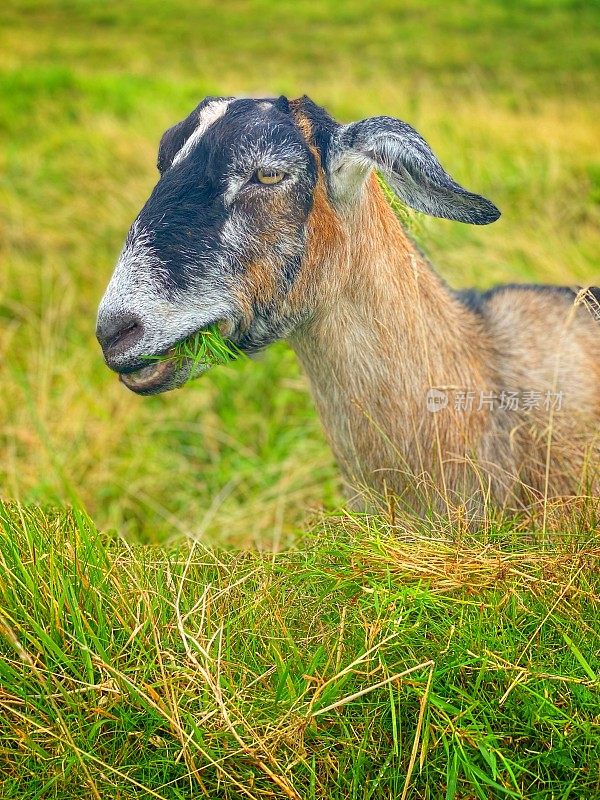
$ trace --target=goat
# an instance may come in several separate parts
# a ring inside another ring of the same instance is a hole
[[[167,360],[149,365],[144,356],[168,353],[174,344],[215,322],[240,349],[251,355],[278,339],[287,339],[305,369],[328,439],[347,482],[396,493],[419,504],[417,485],[426,478],[452,499],[489,497],[513,507],[539,497],[583,492],[599,462],[600,366],[599,289],[578,292],[565,287],[508,285],[482,293],[448,289],[402,228],[377,179],[376,170],[405,204],[426,214],[478,225],[494,222],[501,214],[491,202],[462,188],[446,173],[424,139],[404,121],[380,116],[341,126],[310,100],[208,98],[162,136],[158,156],[159,181],[133,224],[99,309],[97,333],[106,361],[128,388],[142,395],[179,387],[189,376],[189,369]]]

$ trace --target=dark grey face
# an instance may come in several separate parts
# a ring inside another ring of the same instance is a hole
[[[166,352],[172,345],[211,323],[220,322],[225,331],[244,351],[252,352],[287,334],[289,326],[298,322],[283,318],[279,309],[300,268],[305,242],[305,230],[317,175],[316,160],[294,121],[287,100],[236,100],[232,98],[207,98],[181,123],[168,130],[161,139],[158,160],[160,179],[131,228],[113,276],[99,309],[98,331],[108,365],[126,376],[146,367],[141,378],[153,379],[130,388],[154,391],[178,385],[187,376],[161,373],[156,364],[149,368],[146,356]]]
[[[298,271],[303,243],[303,231],[311,204],[316,175],[315,159],[293,122],[287,101],[219,100],[206,100],[182,123],[163,135],[157,161],[162,177],[136,221],[139,228],[152,232],[153,245],[162,262],[164,287],[171,297],[185,296],[199,284],[205,293],[213,286],[219,294],[224,286],[234,289],[250,266],[268,260],[279,294],[286,292]],[[239,331],[247,340],[247,346],[253,346],[251,331]]]
[[[161,139],[158,160],[160,180],[132,226],[99,310],[97,332],[108,366],[121,374],[124,384],[140,394],[151,394],[178,386],[188,378],[188,367],[175,369],[172,361],[148,362],[148,357],[167,353],[172,346],[216,321],[237,346],[251,353],[292,332],[313,311],[296,296],[293,304],[285,302],[305,261],[308,223],[318,176],[322,177],[331,211],[341,219],[360,201],[368,174],[377,167],[403,201],[422,212],[481,225],[495,220],[500,214],[488,200],[464,190],[445,172],[424,140],[408,124],[389,117],[377,117],[342,126],[307,98],[290,102],[282,97],[275,101],[208,97],[188,117],[167,131]]]

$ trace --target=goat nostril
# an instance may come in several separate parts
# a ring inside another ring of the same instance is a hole
[[[116,345],[121,341],[127,337],[134,331],[139,327],[139,322],[133,321],[112,335],[107,343],[108,347],[112,347]]]
[[[100,320],[97,327],[97,338],[106,356],[117,356],[131,348],[141,337],[143,333],[143,326],[140,318],[133,314],[128,313]]]

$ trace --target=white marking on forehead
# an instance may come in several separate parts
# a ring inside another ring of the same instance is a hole
[[[224,115],[228,107],[232,100],[215,100],[207,104],[200,112],[198,116],[198,124],[195,130],[175,156],[172,162],[172,165],[179,163],[188,156],[195,145],[206,132],[211,125]]]

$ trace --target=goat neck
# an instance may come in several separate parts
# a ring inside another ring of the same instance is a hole
[[[315,401],[334,453],[350,482],[402,491],[415,474],[440,477],[440,453],[452,453],[463,458],[483,428],[476,409],[470,413],[446,408],[444,426],[438,425],[439,415],[427,412],[427,394],[430,389],[476,387],[486,391],[493,383],[491,348],[479,318],[451,293],[407,236],[385,198],[375,176],[371,177],[358,202],[336,213],[325,198],[323,187],[318,187],[308,236],[308,254],[304,274],[311,276],[315,313],[289,340],[309,378]],[[441,476],[457,467],[445,463]]]

